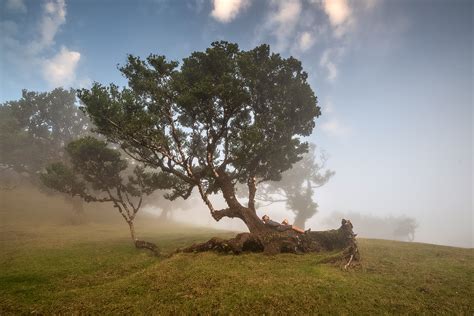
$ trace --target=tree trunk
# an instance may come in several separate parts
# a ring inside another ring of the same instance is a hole
[[[162,207],[162,212],[159,217],[159,221],[162,222],[164,222],[168,220],[169,219],[170,209],[168,207],[164,207],[163,209]]]
[[[207,251],[230,252],[236,254],[246,251],[262,251],[267,254],[275,254],[284,252],[301,253],[340,250],[342,251],[341,258],[348,261],[345,268],[353,262],[358,261],[360,256],[353,231],[353,227],[350,221],[343,219],[340,229],[318,232],[299,233],[291,229],[284,231],[279,231],[264,224],[262,220],[258,217],[253,202],[249,200],[249,207],[245,207],[239,203],[235,195],[234,187],[227,174],[222,170],[217,170],[218,175],[217,180],[228,208],[220,210],[214,210],[207,197],[201,192],[202,197],[210,209],[215,220],[219,221],[222,217],[239,218],[245,223],[248,228],[250,233],[245,233],[239,234],[234,238],[228,240],[224,240],[219,238],[214,238],[204,243],[196,244],[181,250],[176,250],[179,252],[192,252]],[[249,181],[249,192],[255,191],[255,182]]]
[[[242,220],[246,225],[250,233],[255,234],[260,234],[269,231],[269,229],[262,221],[253,210],[242,206],[239,207],[223,209],[214,211],[213,216],[217,221],[224,217],[234,218],[238,218]]]
[[[72,208],[73,214],[72,223],[75,224],[83,224],[85,221],[84,203],[82,199],[78,197],[73,197],[67,194],[64,198],[67,203],[71,205],[71,210]]]
[[[263,223],[257,215],[254,207],[244,207],[242,204],[240,204],[236,197],[234,187],[227,174],[222,170],[218,170],[219,176],[217,180],[222,191],[223,196],[229,208],[223,210],[215,211],[213,216],[218,222],[222,217],[239,218],[245,223],[249,230],[253,234],[259,234],[263,233],[267,231],[267,227]],[[250,206],[255,205],[249,201],[249,202]]]
[[[132,220],[128,220],[130,221],[127,221],[127,223],[129,226],[131,237],[133,242],[135,243],[136,239],[135,235],[135,231],[134,224]]]
[[[247,226],[249,230],[250,233],[255,234],[261,234],[270,231],[268,228],[257,215],[256,212],[248,208],[243,207],[240,211],[242,214],[242,219]]]
[[[134,245],[137,249],[145,249],[150,250],[153,254],[158,256],[160,253],[158,247],[153,243],[141,240],[136,239],[135,230],[133,220],[130,220],[126,222],[129,226],[131,237],[133,241]]]
[[[275,230],[270,231],[266,230],[258,233],[243,233],[239,234],[234,238],[227,240],[218,238],[214,238],[204,243],[199,243],[183,249],[178,249],[177,252],[193,252],[214,251],[228,253],[239,254],[243,252],[261,252],[271,255],[281,253],[303,253],[340,250],[342,252],[336,257],[332,257],[332,259],[352,263],[361,260],[352,225],[350,221],[343,219],[340,228],[335,230],[308,232],[303,234],[290,230],[282,232]]]

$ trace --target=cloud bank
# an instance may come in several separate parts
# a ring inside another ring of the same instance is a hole
[[[0,26],[3,36],[2,40],[5,57],[9,62],[17,65],[19,69],[23,69],[22,73],[28,76],[40,75],[50,88],[60,86],[75,85],[81,82],[87,82],[88,78],[83,78],[78,81],[76,75],[77,67],[81,57],[80,52],[72,50],[63,45],[58,50],[56,47],[55,39],[61,28],[66,23],[67,9],[65,0],[45,0],[41,6],[41,13],[32,38],[22,41],[18,40],[22,31],[21,26],[13,21],[6,20],[1,22]],[[13,11],[18,11],[27,12],[27,8],[24,2],[20,0],[8,0],[6,4],[6,9]],[[34,70],[33,75],[30,69]]]
[[[81,56],[79,52],[73,51],[68,50],[66,47],[62,47],[60,51],[56,55],[50,59],[46,59],[43,63],[43,76],[50,84],[52,86],[70,85],[76,81],[76,68]]]
[[[228,23],[235,19],[237,15],[246,9],[250,4],[250,0],[213,0],[213,9],[211,13],[211,16],[220,22],[224,23]]]

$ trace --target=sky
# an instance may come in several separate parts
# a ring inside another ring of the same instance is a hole
[[[379,216],[411,216],[419,222],[415,241],[473,247],[473,95],[473,2],[468,0],[413,0],[409,1],[381,0],[152,0],[0,0],[0,103],[21,97],[21,90],[46,91],[59,86],[79,88],[90,86],[92,82],[126,84],[116,67],[124,63],[127,53],[146,57],[151,53],[163,55],[178,61],[195,51],[205,50],[213,41],[224,40],[237,43],[245,51],[263,43],[269,43],[272,50],[285,57],[293,56],[301,60],[323,111],[312,134],[308,139],[329,155],[327,166],[337,173],[329,183],[316,191],[315,198],[319,205],[319,213],[308,222],[308,226],[321,227],[322,219],[334,212],[354,212]],[[234,228],[241,224],[227,221],[216,223],[202,213],[201,221],[217,228]],[[291,217],[280,205],[269,211],[273,217]]]

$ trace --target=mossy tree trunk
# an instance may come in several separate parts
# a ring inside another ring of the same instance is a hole
[[[340,228],[326,231],[318,231],[302,233],[298,233],[292,230],[281,232],[276,230],[264,231],[257,233],[242,233],[231,239],[225,240],[217,237],[203,243],[199,243],[177,251],[181,252],[192,252],[215,251],[225,253],[239,254],[243,252],[261,252],[271,255],[281,253],[303,253],[327,251],[342,250],[341,259],[353,262],[360,260],[360,256],[351,221],[343,219]]]

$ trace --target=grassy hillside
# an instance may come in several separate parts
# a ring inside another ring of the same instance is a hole
[[[347,272],[331,265],[319,263],[326,255],[282,255],[271,257],[255,254],[236,256],[211,254],[180,254],[167,259],[158,259],[145,252],[133,250],[124,227],[90,224],[84,226],[52,226],[24,231],[3,229],[1,237],[0,280],[0,314],[19,313],[65,313],[82,311],[90,313],[167,313],[181,311],[189,313],[293,313],[420,313],[420,312],[473,314],[472,289],[474,271],[472,250],[422,244],[372,240],[359,240],[363,259],[361,268]],[[147,232],[148,238],[157,242],[165,251],[213,236],[217,232],[194,230],[176,233],[164,228],[155,233]]]
[[[473,298],[474,250],[424,244],[362,239],[359,243],[363,260],[360,268],[344,272],[337,266],[321,263],[329,254],[263,256],[259,254],[248,254],[237,256],[212,254],[181,254],[166,258],[158,258],[132,248],[125,223],[90,222],[84,225],[66,225],[60,221],[50,224],[46,221],[35,220],[34,226],[21,208],[16,210],[21,221],[15,222],[3,203],[1,211],[3,220],[0,227],[0,315],[26,313],[69,313],[74,312],[112,314],[148,313],[163,314],[182,312],[188,313],[263,314],[287,313],[298,314],[319,313],[324,314],[439,313],[472,315],[474,311]],[[136,225],[139,236],[157,243],[164,252],[218,235],[229,237],[232,233],[177,226],[160,226],[155,220],[143,219]]]

